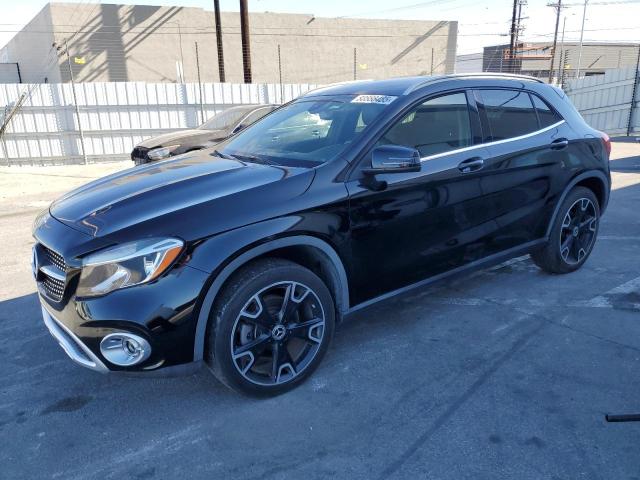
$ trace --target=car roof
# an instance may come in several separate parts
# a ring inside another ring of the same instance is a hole
[[[307,92],[304,96],[331,95],[358,95],[360,94],[397,96],[406,95],[422,87],[446,80],[468,80],[476,78],[483,79],[511,80],[518,81],[521,85],[522,81],[544,83],[543,81],[537,78],[523,75],[507,74],[476,73],[472,74],[457,74],[430,76],[421,76],[399,77],[381,80],[366,80],[345,82],[326,86]]]

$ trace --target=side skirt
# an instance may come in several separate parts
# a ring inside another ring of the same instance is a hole
[[[528,253],[536,247],[544,245],[547,242],[547,238],[541,238],[484,258],[428,278],[404,287],[391,291],[369,300],[351,307],[344,315],[346,316],[388,299],[426,287],[447,279],[499,264],[511,258],[519,256]]]

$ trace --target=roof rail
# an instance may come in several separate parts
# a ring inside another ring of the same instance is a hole
[[[501,78],[519,80],[532,81],[540,83],[545,83],[544,81],[536,77],[525,75],[505,73],[477,72],[479,73],[449,74],[428,78],[424,81],[410,87],[404,92],[404,95],[411,93],[424,86],[449,79],[482,77],[487,78]]]

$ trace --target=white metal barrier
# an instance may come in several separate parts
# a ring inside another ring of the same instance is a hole
[[[566,93],[584,118],[591,126],[605,132],[610,135],[627,135],[640,134],[640,115],[638,107],[640,103],[640,89],[638,85],[638,72],[636,68],[608,70],[604,75],[593,76],[569,81],[565,88]]]
[[[231,106],[245,104],[284,103],[317,86],[310,84],[251,84],[205,83],[200,87],[198,83],[175,84],[168,83],[114,82],[107,83],[75,83],[87,158],[90,162],[123,159],[128,158],[133,146],[145,138],[174,130],[197,127],[205,119]],[[28,98],[11,119],[0,141],[0,164],[27,164],[82,163],[83,158],[71,84],[0,84],[0,106],[5,105],[3,114],[7,115],[25,90],[29,90]],[[0,126],[4,123],[0,109]]]

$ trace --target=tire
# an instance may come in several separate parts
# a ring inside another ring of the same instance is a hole
[[[570,273],[580,268],[586,261],[591,253],[598,234],[600,219],[600,210],[597,198],[591,189],[583,187],[575,187],[569,193],[562,203],[553,224],[548,244],[542,249],[531,254],[534,263],[544,271],[555,274]]]
[[[245,266],[232,276],[221,292],[210,314],[206,342],[206,361],[214,375],[223,383],[238,392],[254,396],[271,396],[280,394],[297,386],[312,374],[328,350],[335,328],[335,303],[327,287],[319,277],[309,270],[293,262],[280,259],[262,259]]]

